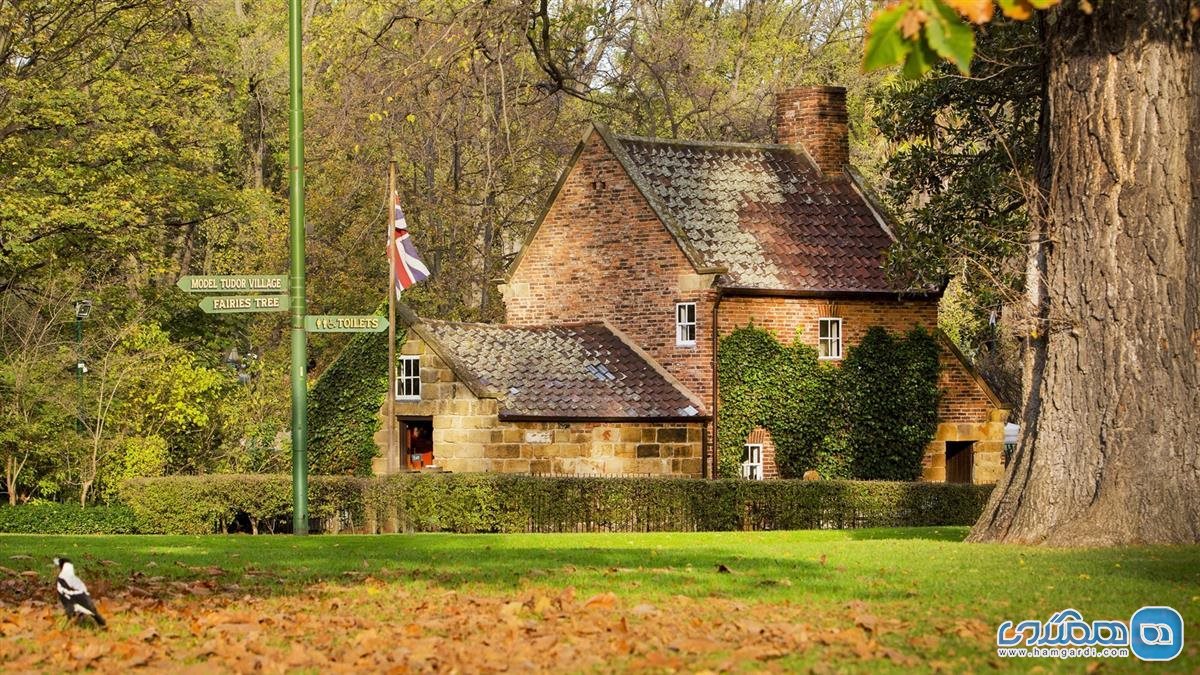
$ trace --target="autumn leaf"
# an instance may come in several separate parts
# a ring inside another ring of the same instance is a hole
[[[992,19],[994,12],[994,5],[992,0],[944,0],[946,4],[973,23],[980,24],[987,23]]]

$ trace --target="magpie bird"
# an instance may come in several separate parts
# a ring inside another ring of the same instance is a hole
[[[58,567],[59,571],[57,578],[57,594],[66,613],[68,621],[75,620],[82,616],[90,616],[101,628],[107,624],[96,608],[84,582],[76,575],[73,564],[66,558],[54,558],[54,564]]]

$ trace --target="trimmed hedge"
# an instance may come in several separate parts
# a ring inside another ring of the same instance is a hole
[[[265,532],[290,531],[292,489],[290,475],[236,475],[176,476],[132,479],[122,484],[119,490],[120,500],[135,513],[138,531],[147,534],[201,534],[236,531]],[[311,518],[339,523],[342,510],[362,514],[363,485],[370,479],[341,476],[318,476],[309,479],[309,510]]]
[[[118,505],[83,507],[77,505],[46,502],[17,506],[0,507],[0,532],[26,534],[128,534],[136,532],[136,519],[133,511],[127,507]]]
[[[486,474],[406,474],[375,478],[311,476],[309,509],[315,532],[444,532],[709,531],[958,525],[970,525],[978,519],[992,486],[870,481],[758,481],[673,478],[584,478]],[[221,476],[141,478],[123,484],[120,497],[134,512],[140,532],[194,534],[240,530],[279,531],[290,523],[290,476]]]

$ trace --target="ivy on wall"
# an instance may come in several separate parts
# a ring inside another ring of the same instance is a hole
[[[718,373],[721,402],[718,419],[718,473],[726,477],[738,476],[746,439],[752,430],[761,426],[770,432],[775,448],[775,458],[781,477],[798,477],[813,468],[824,478],[845,478],[911,480],[920,476],[922,455],[936,428],[938,349],[932,335],[919,327],[900,338],[879,327],[871,327],[860,344],[849,348],[843,365],[819,361],[816,350],[797,339],[784,346],[772,333],[752,325],[736,329],[720,341],[718,348]]]
[[[852,477],[861,479],[914,480],[921,476],[923,455],[936,430],[939,392],[937,385],[939,367],[938,348],[934,339],[928,332],[918,328],[899,338],[880,327],[871,327],[859,344],[849,350],[842,371],[848,424],[847,447],[851,461]]]
[[[372,461],[379,453],[373,437],[381,427],[379,412],[388,391],[387,342],[388,332],[356,334],[334,361],[322,374],[310,390],[308,402],[309,444],[309,471],[315,474],[342,475],[372,475]],[[403,331],[397,330],[397,344],[404,344]]]

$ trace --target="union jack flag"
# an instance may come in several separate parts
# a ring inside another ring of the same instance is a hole
[[[402,290],[428,278],[430,272],[420,258],[407,229],[406,219],[397,197],[394,202],[392,218],[392,227],[389,233],[388,255],[394,270],[394,283],[396,296],[398,300]]]

